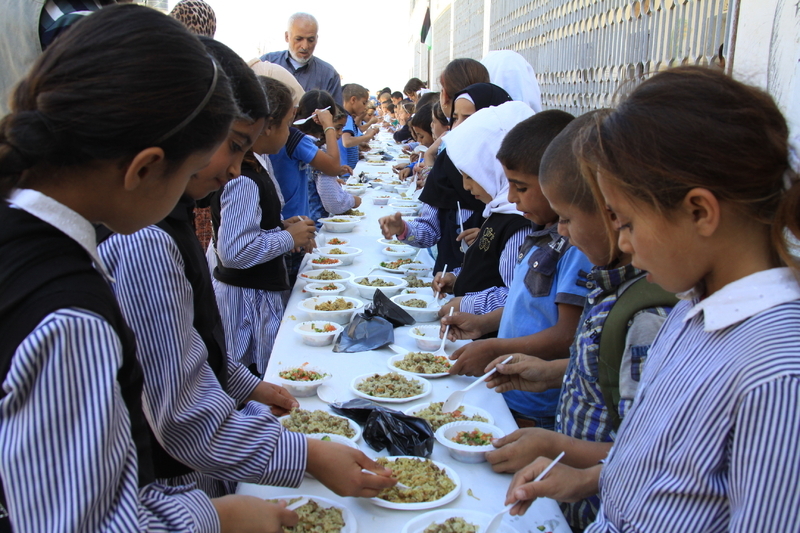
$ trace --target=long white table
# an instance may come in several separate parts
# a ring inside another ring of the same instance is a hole
[[[302,281],[293,290],[274,348],[265,380],[274,383],[278,366],[308,362],[333,374],[326,386],[336,389],[336,400],[345,401],[355,397],[348,388],[353,377],[370,372],[388,372],[387,360],[393,353],[387,348],[373,351],[347,354],[332,352],[332,346],[312,347],[305,345],[292,328],[309,317],[298,309],[298,303],[309,295],[302,290]],[[338,497],[316,480],[306,478],[298,490],[240,483],[237,493],[267,498],[290,494],[310,494],[335,500],[354,512],[360,533],[399,533],[405,524],[415,516],[426,511],[400,511],[381,508],[364,499]],[[463,488],[459,497],[442,508],[471,509],[493,514],[502,508],[511,475],[493,473],[488,463],[466,464],[452,459],[444,448],[436,443],[431,458],[453,467],[461,478]],[[364,250],[351,266],[340,267],[357,275],[364,275],[381,261],[386,260],[380,252],[381,246],[377,241],[381,236],[377,219],[394,211],[387,206],[374,206],[372,196],[387,194],[379,190],[370,190],[365,194],[360,208],[367,217],[350,233],[338,234],[324,233],[325,237],[339,236],[350,241],[350,245]],[[556,502],[548,499],[537,500],[523,518],[506,516],[505,521],[520,533],[538,533],[543,531],[555,533],[571,533]],[[508,433],[517,427],[501,395],[479,385],[468,394],[465,403],[485,409],[494,415],[496,425]],[[421,400],[407,404],[383,404],[402,411],[413,405],[446,399],[450,392],[463,388],[475,379],[461,376],[430,380],[433,386],[432,393]],[[395,343],[409,349],[416,349],[415,340],[408,336],[409,327],[395,328]],[[315,397],[299,399],[302,408],[330,410],[327,404]],[[356,176],[362,171],[373,174],[378,170],[391,169],[391,163],[381,167],[361,162],[355,170]],[[386,455],[386,451],[375,452],[361,438],[359,448],[372,458]],[[447,350],[450,354],[464,342],[448,343]],[[355,289],[349,288],[343,295],[359,298]],[[301,272],[309,268],[307,255]]]

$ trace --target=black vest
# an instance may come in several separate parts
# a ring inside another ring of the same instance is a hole
[[[443,270],[444,265],[448,265],[448,269],[452,270],[463,264],[464,260],[464,253],[461,249],[461,242],[454,239],[460,232],[460,227],[458,223],[458,210],[448,209],[439,209],[437,214],[439,222],[441,236],[437,246],[438,253],[434,268],[434,273],[439,272]],[[467,220],[463,221],[464,230],[480,227],[484,220],[481,211],[475,211]]]
[[[115,330],[122,345],[122,363],[116,378],[130,418],[132,439],[137,450],[139,487],[151,483],[157,475],[152,458],[152,446],[155,442],[141,407],[143,375],[136,356],[136,344],[134,334],[126,324],[112,291],[101,275],[94,269],[91,257],[79,244],[55,227],[20,209],[11,208],[5,200],[0,205],[0,340],[0,380],[4,380],[10,368],[13,356],[18,347],[46,316],[60,309],[79,308],[93,312],[104,318]],[[7,518],[0,520],[0,531],[11,530],[7,523]],[[107,355],[89,352],[81,355],[85,357],[103,357]],[[5,498],[0,484],[0,502],[5,507]],[[52,490],[66,490],[63,486]],[[0,398],[5,395],[0,389]]]
[[[246,269],[236,269],[223,266],[219,260],[214,272],[214,277],[221,282],[235,286],[270,291],[283,291],[291,288],[283,254],[265,263],[262,263]],[[265,230],[282,227],[280,200],[272,180],[265,170],[257,168],[245,162],[242,166],[242,175],[239,179],[250,179],[258,186],[259,200],[262,216],[260,227]],[[221,201],[222,189],[213,195],[211,199],[211,213],[214,245],[217,246],[217,237],[221,219]]]
[[[507,242],[514,234],[523,228],[530,227],[531,222],[518,214],[500,214],[494,213],[485,221],[477,238],[466,252],[462,271],[456,279],[454,290],[454,296],[463,296],[468,293],[483,291],[489,288],[506,286],[499,272],[500,257]]]

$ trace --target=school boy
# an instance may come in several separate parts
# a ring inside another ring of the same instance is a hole
[[[500,355],[518,352],[536,354],[545,360],[567,358],[588,288],[576,284],[581,271],[588,272],[592,266],[583,253],[570,245],[568,239],[558,235],[557,217],[541,193],[538,176],[541,159],[548,145],[574,118],[567,113],[553,110],[537,114],[519,123],[504,138],[497,156],[503,166],[510,186],[508,195],[525,217],[545,228],[528,235],[517,256],[518,261],[504,307],[483,315],[459,313],[443,318],[443,325],[452,324],[451,337],[475,339],[493,331],[498,331],[498,338],[475,341],[456,351],[451,357],[457,360],[449,372],[456,374],[481,375],[487,364]],[[504,394],[507,404],[520,425],[553,428],[559,390],[554,390],[539,393],[511,391]]]
[[[500,376],[489,383],[501,392],[513,388],[525,390],[561,388],[555,431],[538,428],[521,429],[493,443],[498,449],[487,454],[487,459],[495,471],[514,473],[540,456],[553,458],[565,450],[564,464],[579,467],[593,466],[605,458],[616,436],[616,429],[632,404],[649,346],[676,300],[674,296],[643,279],[644,272],[632,266],[630,255],[622,253],[606,232],[605,213],[596,203],[589,188],[583,179],[572,146],[582,127],[595,119],[596,113],[589,113],[573,121],[550,145],[543,156],[540,177],[541,188],[551,207],[559,216],[559,232],[584,253],[595,266],[582,283],[590,290],[581,320],[570,350],[570,358],[546,361],[534,356],[518,354],[510,364],[499,366]],[[562,509],[574,531],[583,530],[596,516],[600,500],[595,496],[575,503],[563,503]],[[607,378],[600,370],[613,363],[617,379]],[[605,351],[610,347],[618,347],[613,358]]]
[[[358,146],[373,139],[378,132],[376,127],[362,134],[358,126],[366,109],[369,95],[368,90],[357,84],[345,84],[343,88],[344,107],[349,115],[339,142],[340,161],[342,165],[347,165],[353,168],[357,165],[359,157]]]

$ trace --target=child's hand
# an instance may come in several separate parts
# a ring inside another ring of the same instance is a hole
[[[499,339],[484,339],[473,341],[455,351],[449,358],[456,361],[451,367],[448,372],[454,375],[482,376],[487,365],[496,358],[505,354],[504,350],[494,342]]]
[[[384,468],[360,451],[341,444],[313,439],[308,439],[308,450],[307,471],[332,491],[341,496],[368,497],[374,497],[383,489],[393,487],[398,481],[391,477],[391,470]],[[374,472],[379,475],[371,475],[361,472],[362,468]]]
[[[481,228],[471,228],[466,230],[465,230],[456,237],[456,241],[462,241],[462,240],[466,242],[468,246],[471,246],[472,244],[477,238]]]
[[[331,112],[328,110],[323,110],[317,109],[315,111],[316,115],[313,120],[322,126],[324,129],[329,127],[333,127],[333,120]]]
[[[487,460],[495,472],[502,473],[516,473],[539,457],[555,457],[565,446],[560,442],[565,436],[558,433],[540,428],[525,428],[517,430],[502,438],[492,440],[492,445],[497,449],[484,454]]]
[[[445,294],[453,293],[453,288],[457,277],[451,272],[449,272],[442,277],[442,272],[438,272],[435,276],[431,286],[434,293],[440,293],[440,297]]]
[[[379,219],[379,224],[384,238],[391,239],[396,235],[404,234],[406,225],[402,218],[402,214],[398,212],[396,213]]]
[[[441,306],[438,312],[438,315],[440,318],[448,315],[452,308],[454,312],[460,310],[461,297],[457,297],[452,299],[444,305]]]
[[[351,167],[347,165],[342,165],[339,171],[338,176],[340,176],[348,174],[352,175],[353,171]]]
[[[446,315],[442,317],[440,329],[440,338],[444,333],[445,329],[449,324],[450,328],[448,335],[448,339],[452,341],[461,340],[469,340],[476,339],[482,336],[487,332],[483,330],[482,315],[477,315],[470,313],[464,313],[456,311],[452,316]]]
[[[282,416],[289,413],[293,408],[299,407],[299,402],[283,387],[270,383],[262,381],[256,387],[246,401],[254,401],[269,406],[273,415],[278,416]]]
[[[536,483],[532,482],[543,470],[549,466],[552,460],[540,457],[515,475],[508,489],[505,503],[509,504],[519,501],[510,511],[510,515],[520,515],[525,513],[533,501],[539,497],[548,497],[563,502],[576,502],[599,493],[599,477],[603,466],[599,465],[588,469],[578,469],[567,466],[562,463],[557,464],[547,475],[544,479]]]
[[[411,171],[411,169],[407,167],[406,167],[401,170],[400,170],[398,174],[400,180],[404,180],[410,175]]]
[[[362,203],[362,198],[359,196],[354,196],[354,208],[358,208]]]
[[[287,225],[286,229],[292,236],[295,248],[300,248],[308,245],[309,241],[313,241],[314,235],[316,231],[315,225],[313,220],[306,218]]]
[[[396,171],[399,171],[407,167],[408,165],[408,163],[400,163],[396,165],[395,164],[392,168]]]
[[[217,511],[220,523],[221,533],[284,533],[284,527],[294,527],[298,521],[297,513],[285,509],[286,504],[269,503],[258,497],[239,495],[230,495],[210,500]]]
[[[487,387],[494,388],[496,392],[501,393],[513,390],[518,390],[530,392],[543,392],[550,389],[559,388],[566,370],[567,359],[559,359],[552,361],[546,361],[537,357],[518,353],[513,355],[512,361],[505,364],[499,364],[507,355],[500,356],[486,366],[484,373],[489,371],[496,367],[497,371],[486,383]]]

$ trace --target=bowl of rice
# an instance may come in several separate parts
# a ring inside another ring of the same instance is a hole
[[[443,402],[431,402],[413,406],[405,410],[405,414],[418,417],[427,420],[435,431],[446,424],[459,421],[478,422],[484,422],[490,424],[494,424],[494,418],[488,411],[474,406],[463,404],[455,411],[447,413],[442,412],[442,408]]]
[[[367,276],[355,276],[348,284],[357,290],[361,298],[372,299],[376,289],[380,289],[384,294],[390,297],[395,295],[406,286],[406,281],[399,277],[387,275],[371,275]]]
[[[342,326],[331,321],[306,321],[298,324],[294,327],[294,331],[300,335],[304,344],[317,347],[327,346],[333,343],[338,334],[343,330]]]
[[[321,256],[322,257],[313,257],[309,260],[308,264],[315,270],[330,269],[340,267],[345,265],[344,261],[338,258]]]
[[[326,232],[333,233],[347,233],[352,232],[356,225],[360,222],[361,218],[360,217],[356,217],[341,215],[327,218],[320,218],[319,222],[323,223],[324,229]]]
[[[286,501],[289,505],[298,501],[302,498],[308,498],[308,502],[295,510],[298,516],[298,525],[285,530],[294,533],[357,533],[357,524],[354,514],[340,503],[315,495],[291,494],[265,500],[272,503],[276,503],[282,500]]]
[[[360,185],[347,185],[343,187],[345,191],[355,196],[360,196],[364,194],[368,189],[367,183]]]
[[[418,349],[423,350],[437,350],[441,344],[441,339],[439,338],[440,330],[440,325],[425,325],[423,326],[415,326],[407,333],[411,338],[415,339]]]
[[[319,283],[315,282],[306,284],[304,291],[314,296],[338,295],[346,290],[346,285],[339,282]]]
[[[384,196],[376,196],[372,198],[373,205],[387,205],[389,201],[392,197],[387,195],[382,195]]]
[[[387,363],[390,369],[397,371],[411,374],[426,378],[439,378],[449,376],[448,370],[453,364],[447,357],[435,355],[429,352],[410,352],[403,355],[397,355],[390,357]]]
[[[492,439],[498,439],[505,436],[505,432],[492,424],[474,421],[458,421],[443,425],[434,433],[437,442],[447,448],[450,456],[461,462],[474,464],[486,461],[485,453],[496,449],[491,443]]]
[[[490,514],[470,509],[448,509],[440,509],[417,515],[406,524],[400,533],[481,533],[494,516]],[[496,533],[519,533],[516,529],[506,523],[502,523]],[[532,526],[529,531],[539,531]]]
[[[346,284],[353,276],[353,274],[347,271],[340,269],[332,269],[319,270],[307,270],[299,274],[297,278],[298,282],[309,283],[325,283],[336,282]]]
[[[339,260],[343,266],[351,265],[358,255],[362,254],[361,248],[340,246],[327,246],[316,249],[316,254],[324,258],[330,258]]]
[[[418,322],[432,322],[437,320],[439,311],[441,307],[434,297],[434,295],[412,294],[404,295],[400,294],[391,298],[391,300],[407,312]]]
[[[333,376],[317,367],[311,366],[306,362],[298,366],[285,366],[277,368],[276,381],[295,397],[310,397],[316,395],[317,388]]]
[[[403,216],[412,216],[417,214],[417,209],[414,207],[398,207],[399,204],[392,203],[388,205],[394,212],[399,212]]]
[[[278,419],[287,430],[308,435],[315,434],[333,434],[340,435],[356,443],[361,435],[361,427],[356,423],[348,418],[332,414],[322,410],[305,410],[300,408],[296,408],[288,415],[283,416]]]
[[[429,266],[419,263],[410,263],[402,265],[397,268],[405,275],[415,275],[419,277],[430,277],[433,271],[433,267]]]
[[[381,251],[385,256],[393,258],[409,258],[415,256],[420,250],[411,246],[403,245],[390,245],[382,248]]]
[[[407,375],[397,372],[390,372],[385,374],[375,373],[365,374],[354,378],[351,382],[350,387],[351,391],[358,396],[373,401],[383,403],[404,403],[423,398],[431,392],[432,387],[430,382],[423,378]]]
[[[359,299],[343,296],[321,296],[317,297],[313,297],[303,300],[298,303],[298,308],[308,314],[311,321],[329,321],[338,324],[344,325],[349,323],[353,315],[364,307],[364,303]]]
[[[423,458],[410,456],[397,456],[393,457],[379,457],[375,461],[392,470],[393,476],[400,482],[410,487],[409,491],[396,486],[382,491],[375,497],[369,500],[377,506],[398,510],[424,510],[443,506],[457,498],[461,491],[461,481],[455,470],[442,463]]]
[[[416,215],[419,211],[422,205],[422,202],[410,201],[400,201],[389,204],[389,206],[395,210],[403,215]]]

